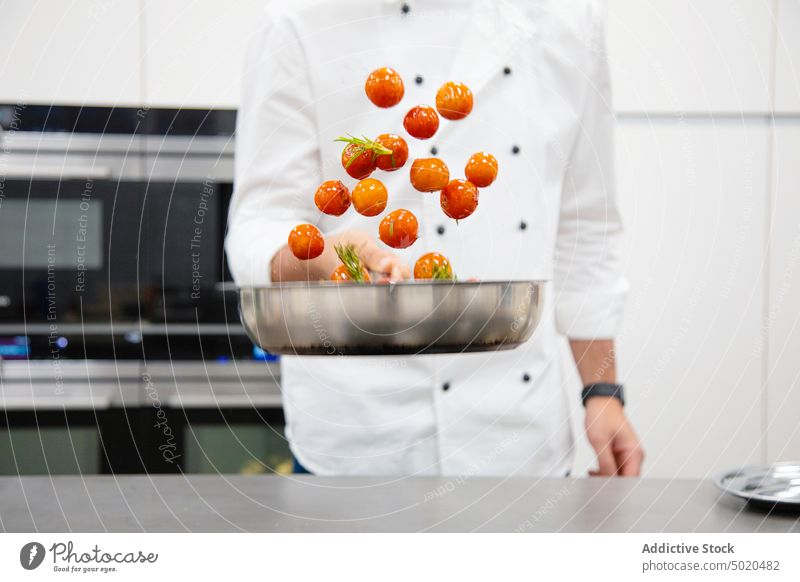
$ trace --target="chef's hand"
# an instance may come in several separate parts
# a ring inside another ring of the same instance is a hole
[[[586,400],[585,430],[590,443],[596,452],[599,466],[598,470],[588,471],[593,476],[639,476],[644,456],[644,452],[637,436],[626,416],[622,405],[617,398],[596,396]]]
[[[335,250],[336,245],[352,245],[360,257],[365,267],[373,273],[377,274],[377,282],[398,281],[410,279],[411,275],[410,269],[404,261],[392,253],[380,247],[373,237],[363,231],[352,230],[325,237],[325,247],[323,253],[317,258],[305,261],[297,259],[286,244],[275,256],[270,263],[271,277],[274,282],[287,281],[307,281],[328,280],[335,268],[341,264]]]
[[[360,257],[365,267],[370,271],[378,275],[378,282],[393,282],[411,279],[411,271],[408,265],[400,258],[394,254],[380,247],[373,237],[362,231],[351,230],[330,238],[337,239],[335,244],[352,245]]]

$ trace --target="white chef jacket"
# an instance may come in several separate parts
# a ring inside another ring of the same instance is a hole
[[[312,201],[316,187],[324,180],[340,179],[352,189],[354,185],[339,163],[343,144],[332,141],[343,134],[375,136],[388,131],[405,136],[411,152],[407,167],[393,173],[375,172],[390,191],[387,211],[406,207],[420,219],[420,239],[400,254],[411,264],[425,252],[438,251],[449,257],[460,279],[549,279],[543,318],[533,337],[516,350],[489,353],[400,357],[283,357],[282,366],[283,400],[291,449],[301,464],[315,474],[565,475],[571,466],[572,446],[567,397],[562,374],[563,334],[571,338],[612,338],[618,327],[626,289],[616,248],[622,227],[614,198],[612,116],[603,38],[604,6],[587,0],[522,0],[503,2],[488,0],[273,2],[251,47],[244,72],[244,89],[237,122],[235,191],[230,210],[226,249],[231,271],[238,285],[269,284],[271,258],[296,224],[310,221],[329,234],[356,227],[377,234],[380,217],[365,218],[351,209],[340,218],[321,215]],[[461,177],[468,157],[477,150],[491,152],[500,162],[497,182],[481,191],[477,212],[457,224],[441,212],[438,194],[419,193],[409,185],[408,168],[415,157],[431,157],[432,150],[450,167],[451,179]],[[437,87],[449,80],[465,82],[474,91],[474,110],[464,121],[442,121],[437,134],[427,141],[412,139],[403,131],[402,117],[413,104],[434,104]],[[363,92],[368,73],[381,66],[394,67],[405,80],[405,96],[399,105],[386,110],[373,106]]]

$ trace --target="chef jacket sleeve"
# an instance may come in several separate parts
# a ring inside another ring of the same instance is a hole
[[[315,106],[308,68],[301,45],[292,23],[275,9],[269,9],[260,31],[254,36],[246,58],[241,102],[237,118],[234,193],[229,210],[226,249],[229,267],[236,283],[241,286],[262,285],[270,282],[272,257],[287,241],[290,230],[297,224],[316,221],[315,208],[311,202],[314,189],[320,182],[321,167],[316,125]]]
[[[567,161],[562,195],[554,265],[554,284],[556,320],[559,331],[571,339],[612,339],[620,327],[624,302],[628,286],[623,276],[620,252],[622,224],[616,202],[614,172],[613,115],[608,67],[605,51],[602,19],[598,19],[595,39],[600,39],[599,45],[589,58],[586,92],[577,137]]]

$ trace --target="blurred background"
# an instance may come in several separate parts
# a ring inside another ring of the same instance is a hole
[[[0,397],[0,473],[203,472],[281,472],[291,468],[284,440],[277,359],[254,348],[241,329],[222,250],[227,204],[232,188],[233,133],[245,45],[263,7],[263,1],[153,0],[14,1],[0,2],[0,123],[3,128],[0,156]],[[648,452],[644,475],[660,477],[702,477],[745,464],[800,458],[800,365],[800,282],[800,76],[800,0],[610,0],[608,39],[617,117],[617,167],[620,202],[627,229],[625,255],[631,294],[619,343],[620,376],[627,386],[630,414]],[[582,474],[595,461],[588,446],[580,437],[575,473]],[[74,249],[55,258],[31,242],[40,231],[42,241]],[[189,238],[202,250],[202,269],[192,249],[164,252]],[[577,413],[579,383],[573,378]]]

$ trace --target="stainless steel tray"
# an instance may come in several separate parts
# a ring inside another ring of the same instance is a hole
[[[456,282],[440,281],[365,285],[327,282],[311,283],[287,283],[262,287],[240,288],[240,316],[249,337],[264,350],[274,354],[320,355],[385,355],[471,352],[510,349],[519,345],[531,336],[541,318],[544,281],[508,281]]]
[[[747,467],[722,474],[715,479],[715,483],[721,490],[760,506],[779,506],[786,509],[800,510],[800,463],[790,462],[783,462],[770,465]]]

